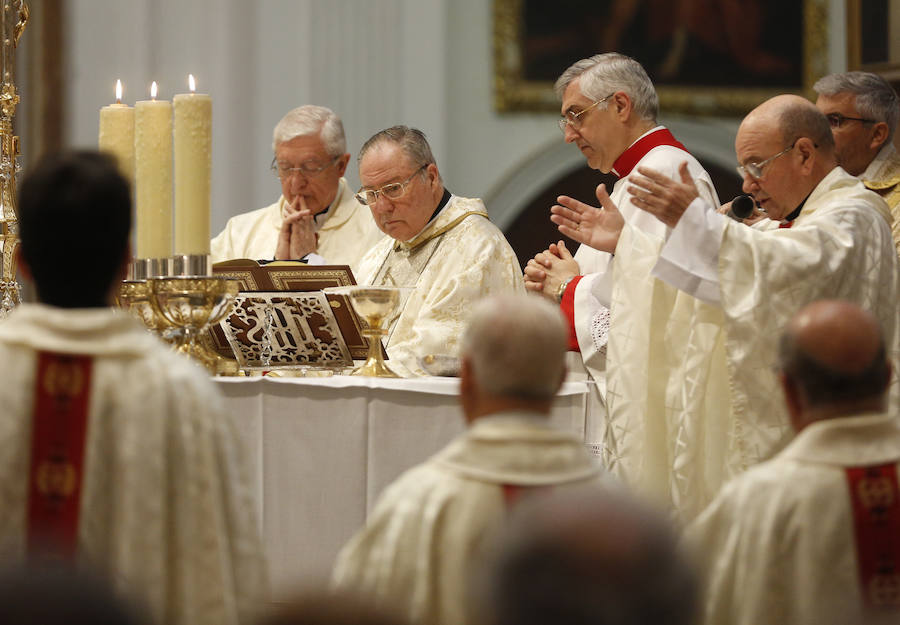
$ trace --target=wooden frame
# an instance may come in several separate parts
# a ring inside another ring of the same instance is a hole
[[[892,42],[900,41],[900,14],[889,19],[879,19],[883,16],[889,15],[889,6],[898,4],[889,0],[864,0],[867,10],[864,14],[863,0],[848,0],[846,17],[847,31],[847,51],[848,69],[875,72],[894,84],[900,81],[900,49],[893,53],[889,50]],[[863,50],[863,33],[865,32],[868,40],[880,42],[878,48],[888,47],[888,49]]]
[[[803,54],[795,83],[776,87],[762,79],[756,84],[737,81],[733,84],[702,84],[660,80],[654,77],[662,111],[714,115],[743,115],[768,97],[787,92],[811,94],[812,83],[827,72],[827,0],[802,0],[801,15],[795,15],[803,30],[794,37],[782,37],[780,41],[790,42],[798,39],[796,46]],[[552,90],[552,80],[548,78],[540,80],[529,79],[525,60],[523,32],[526,27],[525,12],[535,0],[494,0],[494,107],[501,112],[526,111],[559,111],[559,102]],[[578,0],[568,0],[569,10],[575,14],[583,7],[585,13],[592,11],[612,11],[614,3],[606,3],[607,9],[597,7],[603,4],[594,0],[584,0],[581,8],[577,6]],[[575,51],[568,62],[573,62],[586,54]],[[702,74],[704,68],[692,67],[693,74]],[[640,52],[631,55],[644,64]],[[561,73],[566,67],[557,67],[554,71]],[[627,39],[627,44],[638,45],[631,39]],[[793,3],[782,3],[782,7],[790,7]],[[567,11],[564,7],[557,5],[560,11]],[[786,59],[796,67],[794,59]],[[756,0],[761,3],[772,0]]]

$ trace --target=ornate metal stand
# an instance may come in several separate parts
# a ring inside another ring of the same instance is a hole
[[[0,317],[6,316],[19,302],[19,286],[16,280],[16,250],[19,244],[16,199],[16,174],[18,170],[19,138],[13,134],[12,122],[19,99],[14,82],[15,56],[14,52],[29,17],[29,11],[23,0],[7,0],[0,9],[0,27],[2,31],[2,66],[0,70],[0,246],[2,250],[0,257]]]

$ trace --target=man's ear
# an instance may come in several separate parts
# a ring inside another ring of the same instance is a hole
[[[349,153],[344,153],[346,154],[341,155],[336,164],[335,167],[339,175],[340,176],[344,176],[346,170],[351,156]]]
[[[883,122],[876,122],[873,126],[871,138],[869,147],[874,150],[880,149],[888,139],[889,131],[887,123]]]
[[[797,140],[795,146],[802,158],[801,169],[803,173],[809,173],[812,169],[816,154],[816,145],[812,140],[806,137],[802,137]]]
[[[614,113],[620,121],[624,121],[629,118],[633,110],[633,103],[628,95],[624,92],[620,91],[615,93],[610,99],[610,105],[608,106],[614,107]]]
[[[798,432],[804,427],[806,423],[802,416],[804,403],[801,392],[794,379],[782,371],[778,373],[778,380],[783,392],[785,401],[788,411],[791,424],[794,430]]]

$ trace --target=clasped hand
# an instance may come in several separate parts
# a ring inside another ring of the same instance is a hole
[[[317,250],[317,236],[314,225],[313,216],[309,210],[302,196],[297,196],[292,203],[286,207],[286,213],[282,223],[275,254],[275,260],[298,260]]]

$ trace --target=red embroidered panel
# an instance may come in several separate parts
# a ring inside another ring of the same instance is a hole
[[[900,492],[895,464],[879,466],[846,468],[846,473],[853,510],[855,538],[862,598],[868,607],[900,607]]]
[[[92,357],[43,352],[39,352],[38,357],[32,432],[27,525],[27,546],[29,555],[69,559],[76,554],[77,536],[92,365]]]

